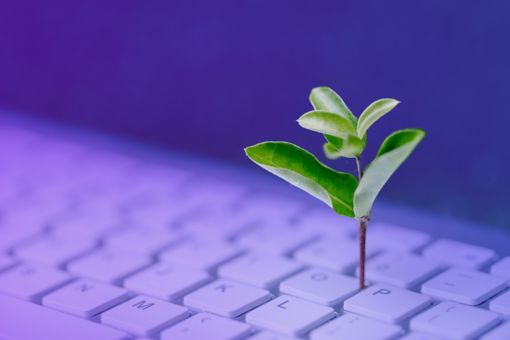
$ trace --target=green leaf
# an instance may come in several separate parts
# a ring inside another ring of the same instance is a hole
[[[333,137],[325,135],[326,139],[329,142],[324,144],[323,149],[326,157],[333,160],[342,157],[354,158],[360,155],[364,149],[366,144],[366,140],[359,139],[358,137],[351,135],[344,139],[340,139]]]
[[[335,113],[350,122],[353,128],[356,128],[357,120],[340,96],[334,91],[331,88],[323,86],[325,87],[317,87],[313,89],[310,94],[309,99],[311,103],[315,110],[324,111]]]
[[[394,99],[388,98],[380,99],[370,104],[362,113],[359,118],[357,126],[357,135],[361,138],[365,135],[370,126],[398,105],[400,102]]]
[[[320,162],[311,154],[307,151],[293,144],[285,142],[265,142],[245,148],[246,154],[250,159],[263,168],[322,201],[332,208],[336,213],[350,217],[354,217],[353,206],[353,196],[357,185],[357,181],[355,177],[349,174],[336,171],[326,166]]]
[[[333,136],[342,138],[346,137],[350,134],[355,135],[356,133],[355,129],[348,120],[334,113],[325,111],[309,111],[301,116],[297,121],[300,126],[306,129],[317,132]]]
[[[381,146],[375,159],[369,164],[364,173],[355,192],[354,199],[354,211],[356,217],[369,216],[374,202],[381,189],[391,176],[408,157],[425,136],[425,131],[418,129],[403,129],[395,132],[386,138]]]

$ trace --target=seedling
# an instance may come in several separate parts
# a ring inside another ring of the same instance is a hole
[[[425,136],[425,131],[418,129],[402,129],[391,134],[383,141],[375,158],[364,169],[360,159],[367,142],[367,130],[378,120],[397,106],[399,101],[392,99],[379,99],[368,106],[358,118],[354,116],[340,96],[328,87],[319,87],[312,90],[309,99],[314,109],[302,115],[297,121],[300,126],[306,129],[323,134],[326,141],[323,148],[326,157],[333,160],[342,157],[352,158],[356,163],[357,177],[348,173],[337,171],[323,164],[312,154],[294,144],[278,141],[268,141],[245,148],[246,155],[258,165],[322,201],[338,214],[357,219],[359,227],[359,289],[365,288],[365,250],[367,227],[369,223],[373,204],[381,189],[397,169],[408,157]]]

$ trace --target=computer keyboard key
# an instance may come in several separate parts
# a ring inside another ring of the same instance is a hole
[[[166,247],[170,246],[182,240],[182,236],[176,233],[173,233],[168,230],[163,229],[136,227],[132,227],[114,233],[105,238],[105,245],[111,249],[142,254],[145,255],[151,255]]]
[[[184,295],[198,288],[212,280],[209,274],[204,271],[176,266],[160,263],[143,270],[125,279],[123,284],[126,288],[135,292],[152,296],[166,300],[174,301],[180,298]]]
[[[30,240],[40,235],[40,230],[34,228],[16,227],[1,227],[1,233],[2,237],[0,237],[0,251],[7,251],[12,249],[16,246],[21,244],[26,241]]]
[[[440,299],[449,300],[470,305],[477,305],[483,302],[493,296],[507,287],[507,283],[505,279],[488,274],[468,269],[450,269],[422,284],[421,292],[425,294],[433,296]]]
[[[411,319],[410,324],[411,330],[435,335],[439,337],[451,339],[468,339],[475,338],[497,325],[500,321],[500,317],[495,313],[482,309],[451,302],[442,302]]]
[[[238,316],[270,300],[272,296],[270,292],[266,290],[246,285],[236,282],[230,280],[220,279],[201,288],[185,296],[183,300],[183,304],[191,308],[233,318]]]
[[[363,290],[344,302],[344,310],[386,322],[399,323],[431,305],[432,301],[429,297],[398,287],[385,284],[377,284]]]
[[[503,324],[499,326],[498,326],[484,335],[479,339],[484,340],[506,340],[510,339],[510,322],[507,322]]]
[[[16,247],[14,251],[15,256],[20,259],[29,262],[34,262],[56,267],[61,266],[70,261],[92,251],[96,246],[96,242],[86,239],[78,239],[72,240],[49,236],[43,236],[45,237],[40,237]]]
[[[21,340],[30,339],[49,340],[62,339],[85,340],[95,339],[108,340],[116,340],[127,339],[128,335],[123,332],[97,323],[82,319],[32,303],[2,295],[0,295],[0,304],[4,310],[0,319],[0,339],[17,339]]]
[[[256,286],[265,289],[274,289],[283,280],[304,268],[302,265],[290,259],[278,256],[264,255],[251,253],[242,256],[219,267],[218,272],[219,276],[225,278]]]
[[[22,264],[0,274],[0,292],[6,294],[14,296],[25,300],[36,301],[43,295],[65,284],[73,278],[68,274],[59,270],[41,265],[31,264]]]
[[[118,287],[112,286],[105,284],[88,280],[78,280],[55,291],[43,297],[43,305],[82,317],[91,317],[105,310],[110,308],[127,299],[129,295],[127,291]]]
[[[262,331],[248,338],[247,340],[297,340],[298,338],[288,336],[276,333],[269,331]]]
[[[328,270],[318,269],[308,269],[293,276],[281,282],[279,288],[282,293],[291,295],[324,305],[331,306],[338,305],[346,299],[358,292],[358,279],[333,272]]]
[[[127,301],[101,314],[101,322],[108,325],[139,335],[147,336],[152,335],[164,329],[185,319],[190,316],[190,312],[184,307],[146,296],[138,296]]]
[[[202,240],[193,240],[178,244],[163,252],[159,256],[160,260],[165,263],[188,267],[208,271],[213,271],[220,265],[240,255],[244,250],[226,243],[214,242],[209,242]]]
[[[347,272],[351,270],[357,265],[359,260],[358,255],[358,246],[357,242],[350,240],[337,240],[327,239],[325,240],[317,241],[298,250],[294,254],[294,258],[301,262],[308,264],[341,272]],[[367,258],[368,258],[375,254],[378,250],[368,248],[366,254]]]
[[[126,277],[150,265],[152,261],[148,257],[126,252],[115,252],[108,250],[98,250],[98,251],[69,263],[67,267],[71,273],[88,278],[114,284],[119,284]]]
[[[370,236],[367,240],[367,247],[374,247],[376,248],[394,252],[410,252],[421,248],[431,241],[431,236],[421,231],[411,229],[391,224],[383,223],[374,223],[370,229]]]
[[[509,256],[500,260],[492,265],[490,269],[490,273],[494,275],[506,278],[508,280],[510,280],[510,256]]]
[[[16,262],[11,256],[3,254],[0,254],[0,272],[8,269],[12,267],[16,264]]]
[[[295,224],[300,228],[305,228],[318,231],[326,237],[331,237],[335,239],[342,238],[349,238],[353,236],[357,233],[358,227],[355,220],[336,214],[329,209],[315,208],[306,211],[298,216]]]
[[[244,247],[257,252],[281,255],[289,254],[298,248],[312,241],[320,235],[307,232],[297,232],[284,225],[265,225],[241,234],[239,237],[235,238],[235,243],[242,247]]]
[[[217,340],[234,340],[243,339],[251,334],[251,329],[249,325],[243,323],[207,313],[199,313],[174,326],[169,328],[161,333],[161,340],[196,340],[200,339]]]
[[[422,255],[426,258],[436,261],[447,266],[459,267],[471,269],[478,269],[492,262],[496,257],[496,253],[491,249],[481,247],[451,240],[443,239],[436,241],[429,245],[422,251]]]
[[[394,339],[403,334],[403,329],[399,326],[382,322],[375,320],[352,314],[346,313],[314,330],[310,334],[310,340],[329,340],[348,339],[387,340]]]
[[[246,314],[246,322],[262,328],[268,329],[283,334],[294,336],[300,336],[323,323],[335,317],[336,314],[332,308],[324,306],[286,295],[282,295]]]
[[[437,262],[426,259],[409,253],[404,255],[396,253],[384,253],[369,260],[366,264],[366,276],[367,280],[375,282],[383,282],[404,288],[411,288],[416,286],[440,271],[441,267]],[[356,272],[359,276],[359,269],[356,269]]]
[[[508,291],[494,298],[489,302],[489,306],[490,310],[510,316],[510,291]]]
[[[411,332],[401,338],[398,339],[401,340],[440,340],[438,337],[428,334],[421,333],[415,332]]]

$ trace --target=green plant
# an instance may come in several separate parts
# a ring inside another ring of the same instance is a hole
[[[381,189],[397,169],[408,157],[425,136],[425,131],[418,129],[405,129],[394,132],[383,141],[376,156],[364,170],[361,163],[361,155],[367,143],[367,130],[378,120],[389,112],[400,103],[394,99],[379,99],[368,106],[358,118],[353,115],[340,96],[328,87],[319,87],[312,90],[309,99],[314,109],[302,115],[297,121],[301,127],[324,135],[326,142],[323,147],[326,157],[333,160],[342,157],[355,159],[357,170],[357,177],[347,173],[337,171],[325,165],[309,152],[291,143],[278,141],[264,142],[245,148],[246,155],[259,166],[324,202],[338,214],[357,219],[359,224],[359,289],[365,288],[365,252],[366,234],[373,204]]]

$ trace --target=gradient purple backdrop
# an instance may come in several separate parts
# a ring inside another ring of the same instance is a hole
[[[242,147],[266,139],[286,139],[318,152],[323,141],[317,135],[300,129],[293,121],[310,107],[306,98],[311,87],[326,84],[338,90],[353,110],[358,113],[373,100],[382,97],[394,97],[402,101],[400,107],[370,131],[371,155],[384,136],[396,128],[423,127],[429,136],[384,192],[384,197],[503,225],[509,222],[510,166],[508,134],[510,107],[510,3],[506,1],[310,1],[119,1],[115,2],[93,1],[80,2],[58,1],[4,1],[0,9],[0,106],[125,134],[174,148],[248,164],[242,153]],[[352,165],[347,160],[337,162],[341,169]]]

